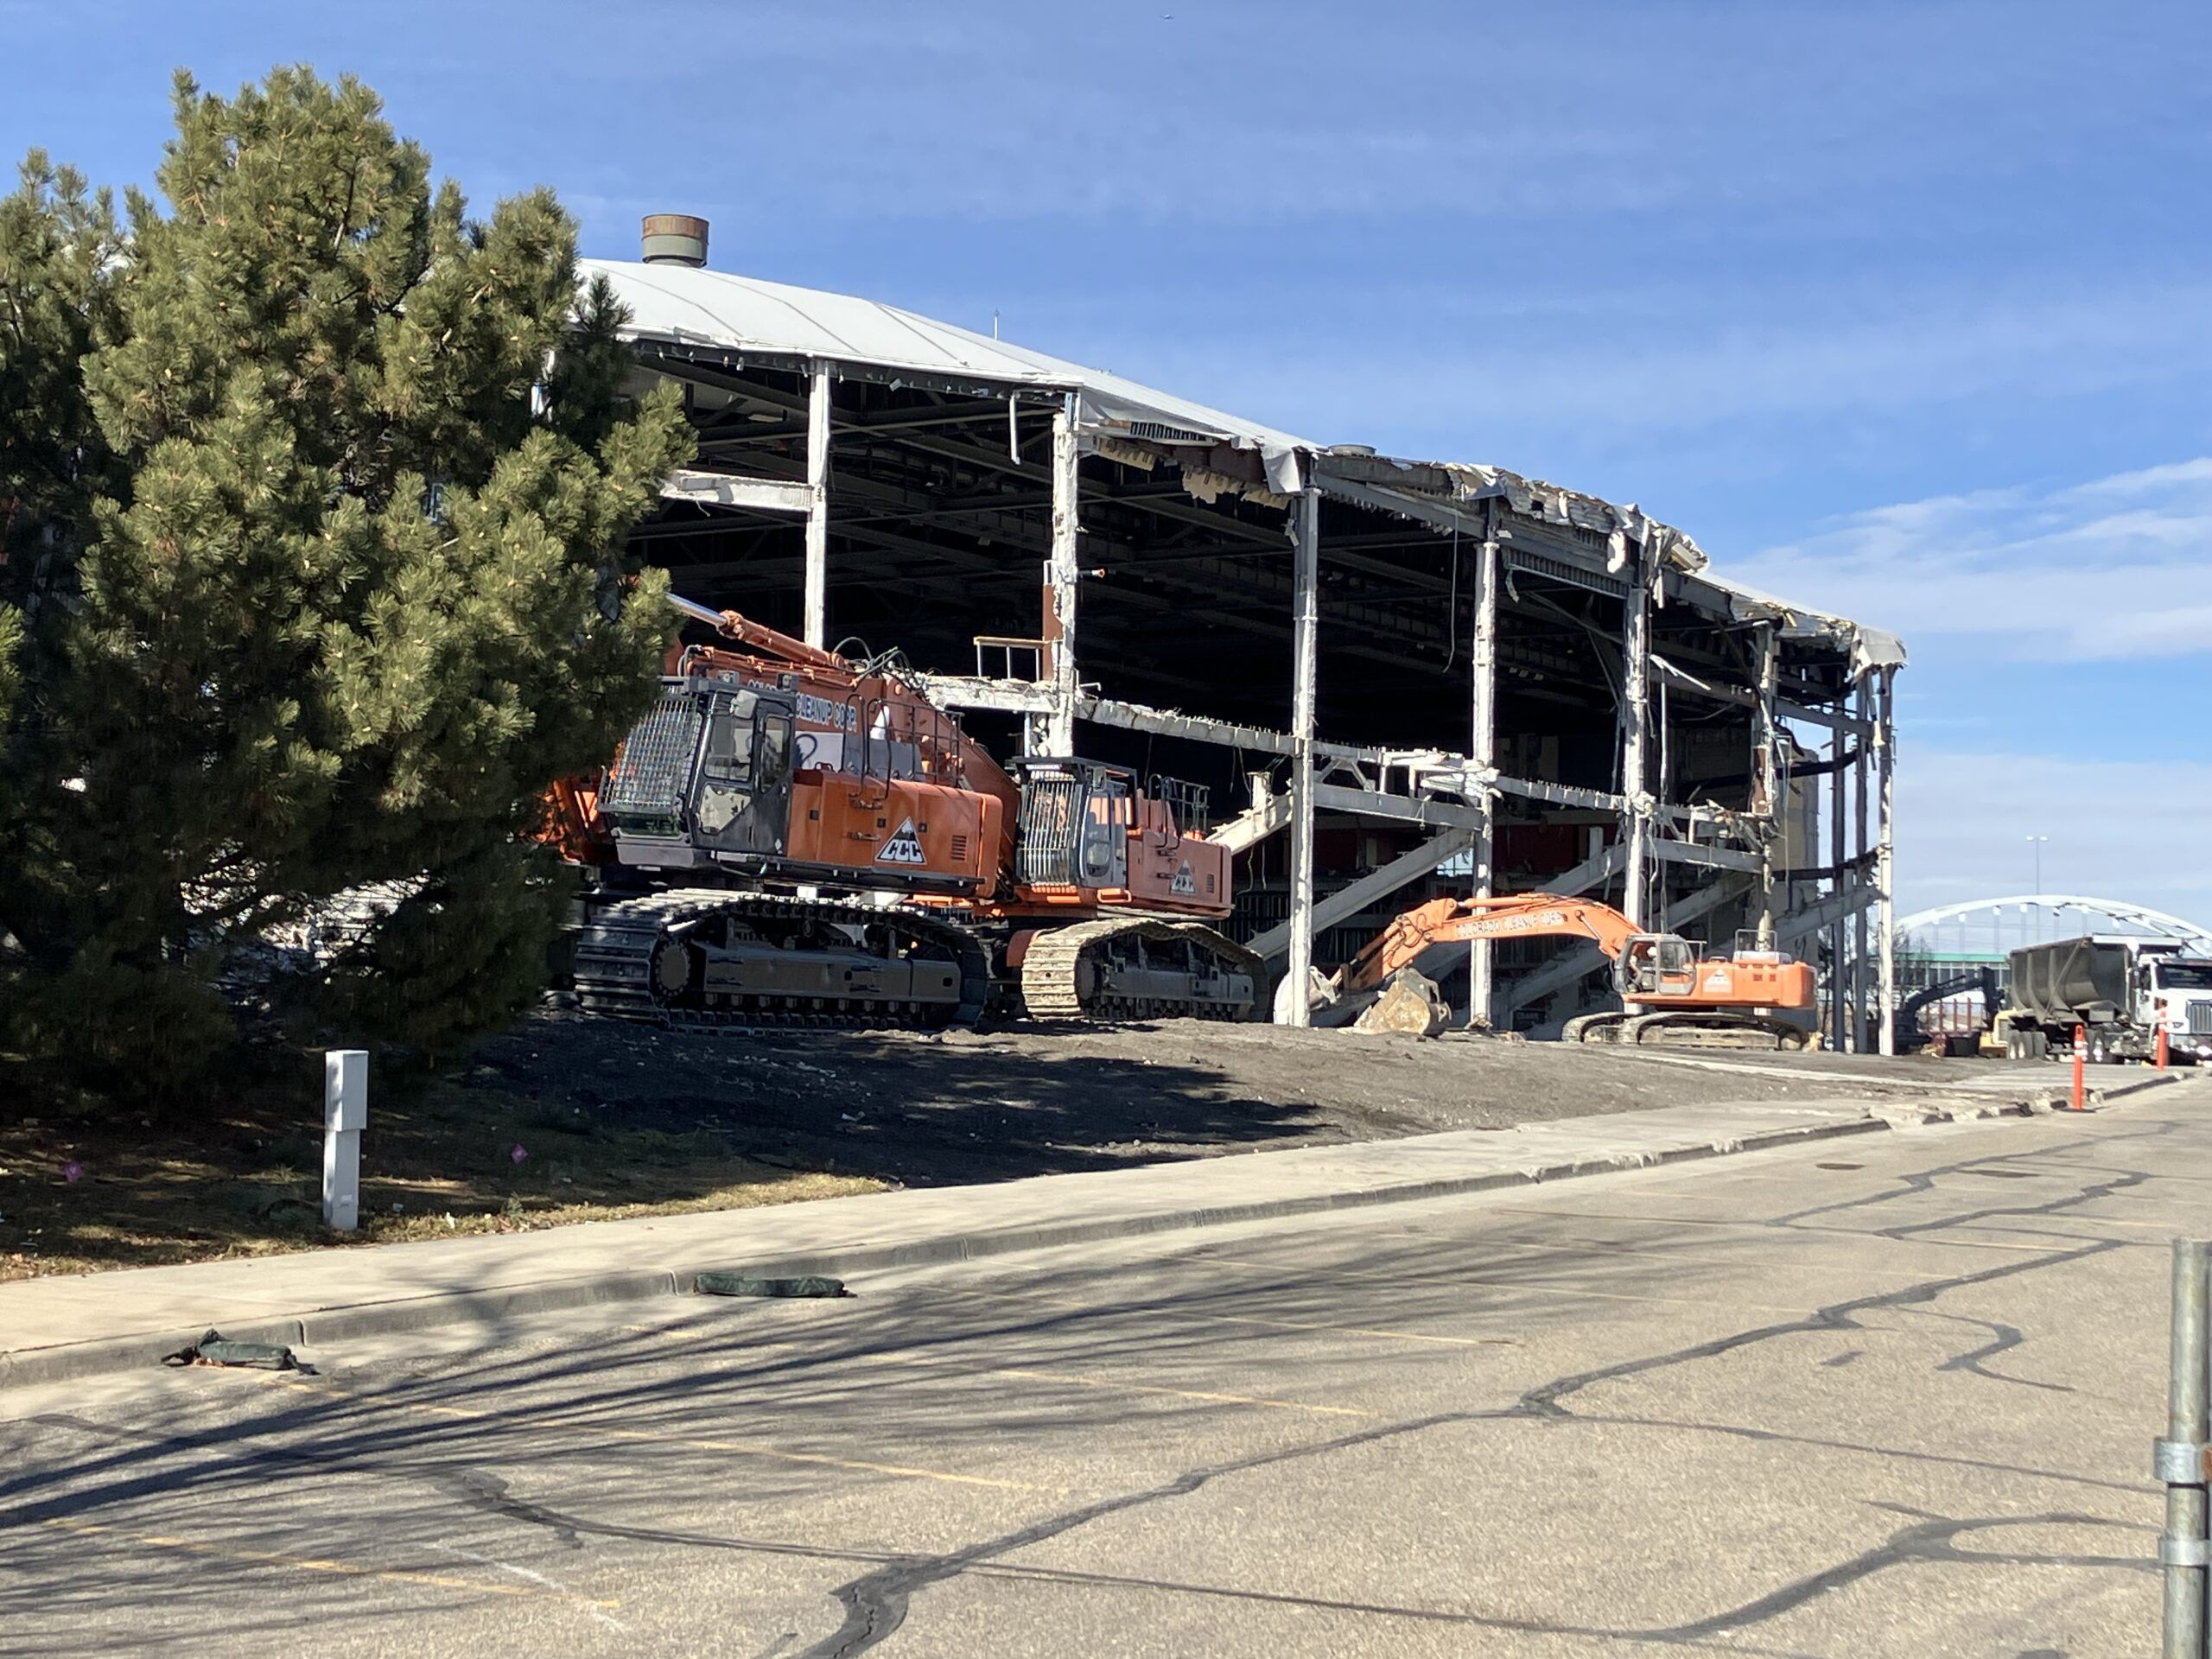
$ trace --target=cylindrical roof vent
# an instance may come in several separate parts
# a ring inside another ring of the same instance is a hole
[[[673,264],[702,268],[707,263],[709,221],[702,218],[677,213],[645,215],[642,222],[642,257],[645,262]]]

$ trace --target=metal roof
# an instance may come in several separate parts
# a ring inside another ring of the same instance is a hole
[[[1285,469],[1296,452],[1316,453],[1326,446],[1092,368],[936,321],[880,302],[679,264],[584,260],[584,275],[606,275],[632,315],[629,334],[771,356],[815,359],[1077,394],[1080,426],[1129,430],[1141,438],[1148,428],[1258,451],[1284,494],[1298,487]]]
[[[1376,504],[1419,516],[1421,505],[1462,507],[1496,499],[1529,517],[1606,537],[1617,561],[1625,538],[1646,542],[1677,575],[1714,590],[1720,613],[1739,619],[1779,619],[1793,637],[1829,639],[1850,655],[1854,675],[1906,660],[1897,636],[1762,593],[1719,575],[1691,537],[1638,511],[1494,467],[1392,458],[1355,445],[1325,445],[1118,376],[868,299],[677,264],[581,260],[583,279],[604,276],[631,315],[625,336],[803,365],[814,360],[998,389],[1074,394],[1077,428],[1093,438],[1151,447],[1181,462],[1194,493],[1239,482],[1209,473],[1192,451],[1219,445],[1256,454],[1267,492],[1287,497],[1310,483],[1391,499]]]

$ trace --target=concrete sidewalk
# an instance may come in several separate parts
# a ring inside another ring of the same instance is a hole
[[[460,1322],[485,1323],[548,1309],[689,1292],[694,1274],[709,1269],[856,1274],[1149,1232],[1277,1217],[1355,1205],[1421,1199],[1920,1123],[2047,1109],[2049,1102],[1953,1095],[1900,1103],[1847,1100],[1686,1106],[1548,1122],[1503,1131],[1457,1131],[1389,1141],[1208,1158],[1134,1168],[1039,1177],[990,1185],[906,1190],[773,1207],[586,1224],[543,1231],[355,1248],[0,1283],[0,1387],[58,1382],[149,1365],[214,1326],[231,1338],[307,1344]]]

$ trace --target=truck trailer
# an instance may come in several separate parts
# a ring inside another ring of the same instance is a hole
[[[2188,956],[2178,940],[2129,936],[2088,936],[2024,947],[2011,953],[2005,1007],[1996,1018],[1997,1031],[2008,1057],[2033,1058],[2074,1046],[2077,1027],[2082,1032],[2088,1061],[2101,1064],[2154,1058],[2159,1031],[2165,1032],[2170,1060],[2183,1065],[2212,1060],[2212,959]]]

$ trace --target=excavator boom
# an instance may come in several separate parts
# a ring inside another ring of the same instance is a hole
[[[1520,937],[1580,937],[1595,943],[1613,960],[1638,931],[1628,917],[1604,904],[1537,892],[1485,898],[1437,899],[1399,915],[1342,970],[1336,988],[1343,994],[1354,995],[1378,988],[1400,969],[1413,965],[1427,950],[1446,943]]]

